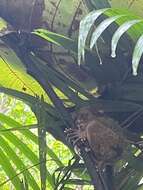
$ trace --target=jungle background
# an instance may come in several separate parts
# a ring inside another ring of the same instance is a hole
[[[87,47],[85,47],[85,59],[84,64],[78,65],[78,42],[80,21],[90,12],[95,10],[112,7],[112,10],[99,19],[95,25],[97,25],[107,17],[111,17],[122,13],[127,14],[126,20],[131,19],[142,19],[143,15],[143,0],[113,0],[109,1],[105,0],[0,0],[0,7],[0,103],[0,189],[5,190],[26,190],[30,189],[39,190],[51,189],[58,190],[62,189],[66,190],[76,190],[99,189],[100,187],[92,187],[96,172],[90,163],[90,157],[84,150],[82,153],[83,161],[76,156],[72,145],[68,142],[64,133],[64,128],[73,126],[73,122],[71,117],[71,113],[86,105],[94,105],[98,110],[102,110],[122,124],[129,117],[129,137],[136,134],[137,138],[142,138],[143,128],[142,130],[143,91],[142,64],[139,65],[138,74],[136,77],[132,75],[132,53],[137,40],[142,34],[143,25],[142,23],[124,35],[120,42],[117,53],[117,57],[114,60],[110,55],[110,42],[113,33],[117,28],[117,26],[122,24],[123,20],[115,23],[103,33],[102,39],[98,41],[98,51],[92,51]],[[129,154],[115,165],[116,174],[114,180],[119,189],[128,190],[139,190],[143,189],[142,183],[143,171],[142,151],[134,146],[130,146]],[[136,112],[135,119],[131,117]],[[103,65],[98,64],[102,59]],[[139,47],[142,49],[142,42]]]

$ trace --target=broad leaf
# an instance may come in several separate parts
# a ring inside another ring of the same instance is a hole
[[[41,87],[31,76],[26,73],[26,69],[24,65],[21,61],[16,55],[10,48],[4,46],[0,46],[0,68],[1,72],[0,83],[1,86],[5,86],[5,87],[17,90],[35,96],[33,95],[38,94],[39,96],[42,94],[46,96],[44,91],[43,91]]]
[[[140,60],[143,52],[142,49],[142,33],[143,23],[141,18],[127,11],[122,10],[118,9],[109,9],[107,10],[102,12],[102,14],[107,16],[111,18],[104,19],[98,26],[97,26],[95,30],[92,34],[91,37],[90,48],[92,49],[94,45],[95,45],[97,40],[101,35],[104,30],[106,30],[111,23],[115,22],[120,26],[114,34],[112,38],[112,51],[111,55],[115,57],[116,54],[115,53],[116,47],[121,36],[127,31],[131,38],[132,38],[133,42],[136,42],[136,46],[135,46],[133,55],[132,62],[133,75],[137,75],[137,71]],[[99,17],[92,15],[92,12],[91,12],[80,22],[83,23],[81,32],[80,30],[79,33],[79,40],[81,41],[82,38],[84,38],[84,32],[83,34],[84,29],[86,32],[86,24],[84,24],[84,19],[88,18],[90,21],[91,19],[93,24],[98,18]],[[79,64],[80,62],[81,56],[84,56],[83,50],[85,47],[85,42],[87,38],[87,33],[83,42],[83,46],[79,43],[78,55],[79,59]],[[89,29],[88,27],[88,33],[92,26],[93,25],[90,25]],[[97,10],[94,14],[98,13],[101,10]],[[131,27],[132,25],[132,29]],[[136,41],[137,39],[137,43]]]
[[[141,36],[138,40],[135,46],[133,54],[132,63],[133,75],[135,75],[136,77],[137,73],[137,72],[139,64],[141,58],[143,53],[143,49],[141,48],[143,45],[143,35],[141,35]]]
[[[1,156],[0,157],[0,164],[3,168],[6,174],[9,178],[13,178],[11,177],[16,176],[16,172],[13,168],[10,162],[9,163],[9,159],[6,155],[2,150],[0,147]],[[12,180],[11,181],[13,185],[14,185],[16,189],[20,189],[20,185],[21,181],[20,181],[19,177],[17,177]]]
[[[80,23],[79,31],[78,46],[78,63],[80,66],[80,64],[82,57],[84,62],[84,52],[85,44],[87,37],[92,25],[93,25],[95,21],[103,12],[107,10],[108,9],[102,9],[100,10],[94,11],[88,14]]]
[[[9,141],[16,147],[18,148],[20,152],[24,154],[24,156],[32,161],[33,165],[34,163],[38,163],[38,159],[37,159],[35,154],[28,148],[26,144],[20,141],[11,131],[6,129],[7,128],[2,127],[1,131],[3,131],[0,134],[2,137],[1,136],[0,146],[2,146],[4,150],[5,150],[9,157],[13,156],[13,159],[12,159],[14,163],[19,169],[19,171],[21,167],[21,170],[25,168],[23,163],[14,153],[12,156],[12,151],[10,145],[5,143],[4,145],[4,142],[3,137],[4,137]],[[21,127],[21,125],[17,122],[9,117],[2,114],[0,114],[0,120],[2,123],[6,123],[9,126],[14,127],[14,126],[20,129]],[[38,144],[38,138],[31,132],[27,130],[19,130],[19,132],[25,136],[28,140],[32,140],[37,146]],[[47,146],[46,145],[46,149],[48,154],[55,162],[58,166],[62,166],[63,165],[54,152]],[[31,177],[29,173],[29,183],[33,188],[34,189],[39,189],[38,185],[37,187],[35,181],[33,181],[32,176]],[[47,170],[47,174],[48,184],[49,182],[52,187],[53,183],[50,173]],[[37,166],[39,170],[39,166],[37,164]],[[7,147],[6,150],[4,148]],[[9,150],[8,152],[6,151]],[[16,165],[19,164],[21,165]]]
[[[43,38],[49,42],[50,42],[56,45],[61,46],[62,46],[70,51],[76,52],[77,46],[76,46],[77,44],[72,39],[67,37],[63,35],[58,34],[44,29],[37,29],[33,32],[32,33],[37,35]]]
[[[131,27],[137,23],[141,22],[141,20],[134,20],[126,22],[119,27],[114,34],[112,39],[111,46],[111,51],[112,51],[111,55],[112,57],[116,57],[116,50],[118,42],[124,33]]]
[[[97,43],[96,42],[101,35],[102,33],[107,27],[118,19],[126,15],[116,15],[118,16],[114,16],[105,20],[100,24],[99,25],[93,33],[91,37],[90,49],[91,48],[92,50],[93,46]]]
[[[6,155],[7,153],[8,158],[14,163],[18,171],[19,170],[24,170],[22,169],[26,168],[26,166],[22,161],[17,155],[15,152],[3,137],[1,135],[0,140],[0,146],[5,153]],[[38,190],[40,189],[35,180],[29,171],[27,171],[28,181],[29,184],[33,189]],[[1,183],[0,185],[1,187]]]

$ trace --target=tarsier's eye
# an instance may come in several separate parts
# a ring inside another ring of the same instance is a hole
[[[84,113],[83,113],[79,115],[78,116],[76,121],[79,120],[81,122],[87,122],[88,120],[88,114]]]

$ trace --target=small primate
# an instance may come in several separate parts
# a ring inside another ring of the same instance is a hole
[[[117,122],[109,117],[108,117],[103,114],[99,113],[99,114],[94,112],[92,108],[88,107],[83,107],[85,108],[81,108],[77,114],[74,114],[73,118],[75,123],[76,128],[72,129],[68,129],[66,130],[67,136],[69,139],[73,144],[74,145],[78,144],[79,141],[83,142],[87,140],[88,143],[95,156],[96,161],[100,163],[100,165],[109,164],[107,163],[112,163],[117,160],[120,159],[125,148],[129,143],[129,142],[125,137],[121,129],[121,128]]]
[[[94,159],[96,164],[96,166],[100,174],[101,174],[107,165],[113,165],[117,160],[121,159],[122,156],[125,151],[126,147],[131,143],[133,144],[134,143],[129,140],[128,140],[126,136],[124,135],[123,130],[120,126],[118,122],[102,113],[97,113],[94,108],[90,107],[83,107],[85,108],[81,108],[78,112],[73,114],[73,118],[75,123],[75,128],[73,129],[66,129],[67,138],[74,146],[80,150],[80,145],[81,143],[84,147],[84,141],[85,143],[85,150],[91,151],[93,154]],[[88,149],[86,146],[88,142]]]

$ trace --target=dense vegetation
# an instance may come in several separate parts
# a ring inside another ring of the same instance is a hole
[[[104,190],[103,184],[98,183],[96,167],[93,167],[91,156],[81,147],[81,160],[75,153],[73,147],[68,141],[64,132],[65,128],[74,127],[74,121],[72,120],[71,113],[87,105],[94,105],[98,111],[103,110],[106,114],[119,122],[122,127],[126,126],[128,130],[128,138],[142,140],[143,128],[142,130],[143,94],[143,86],[142,49],[143,39],[142,0],[138,1],[119,1],[96,0],[72,1],[62,0],[44,0],[0,0],[0,65],[0,92],[5,94],[0,97],[1,101],[0,116],[1,127],[0,132],[0,189],[21,189],[25,190],[30,189],[39,190],[52,189],[56,190],[67,189],[91,189]],[[127,155],[115,164],[115,172],[113,180],[119,190],[138,190],[142,189],[142,173],[143,169],[142,154],[141,148],[133,145],[127,151]],[[107,177],[106,183],[108,188],[111,184]],[[12,100],[11,97],[16,98]]]

